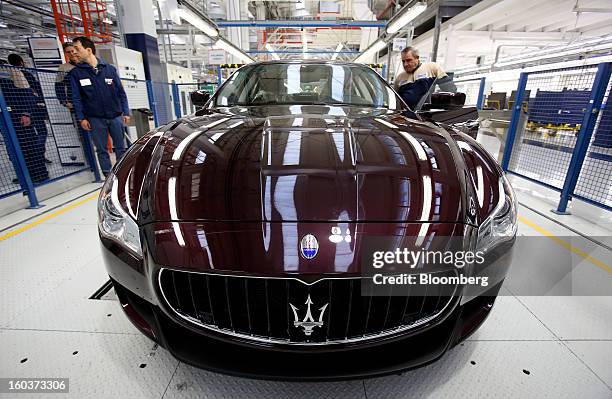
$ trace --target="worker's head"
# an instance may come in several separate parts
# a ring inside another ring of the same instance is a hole
[[[401,50],[401,58],[403,67],[406,72],[410,73],[414,72],[419,65],[420,61],[419,60],[419,54],[417,49],[413,47],[409,46]]]
[[[66,60],[71,63],[75,64],[79,62],[74,45],[72,42],[67,42],[63,44],[63,50],[66,57]]]
[[[22,57],[17,54],[12,53],[14,54],[9,54],[8,59],[9,64],[13,66],[20,67],[26,66],[25,65]]]
[[[73,39],[73,47],[76,52],[76,56],[79,62],[86,62],[92,58],[90,57],[95,57],[96,52],[95,45],[92,40],[86,37],[82,36]]]

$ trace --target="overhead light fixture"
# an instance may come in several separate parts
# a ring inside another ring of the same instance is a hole
[[[214,38],[219,36],[219,32],[216,26],[212,23],[206,20],[187,9],[182,8],[178,10],[180,18],[185,20],[208,36]]]
[[[360,63],[364,63],[370,60],[374,55],[387,46],[387,45],[382,38],[379,38],[369,47],[361,54],[355,58],[354,62]]]
[[[332,55],[331,60],[335,60],[339,54],[343,46],[343,44],[341,43],[339,43],[335,50],[334,54]]]
[[[241,60],[245,63],[255,62],[252,58],[229,42],[222,38],[219,38],[214,45],[215,48],[221,49],[232,55],[233,55]]]
[[[266,43],[265,46],[265,48],[269,51],[271,56],[276,60],[280,60],[280,58],[278,55],[269,43]]]
[[[2,22],[0,22],[0,28],[5,28],[7,27],[6,23]]]
[[[426,3],[422,2],[419,2],[410,7],[406,6],[388,22],[386,29],[387,33],[392,34],[397,32],[404,27],[413,20],[419,15],[424,12],[427,7]]]

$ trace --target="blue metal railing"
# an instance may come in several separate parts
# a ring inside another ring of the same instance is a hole
[[[596,77],[591,91],[591,95],[587,106],[578,136],[578,138],[561,194],[559,205],[555,212],[562,214],[567,213],[567,206],[573,194],[586,157],[596,123],[612,71],[612,63],[604,63],[599,65]]]
[[[517,87],[501,165],[503,170],[560,192],[559,202],[553,212],[567,215],[569,203],[574,197],[607,210],[612,210],[612,194],[610,194],[612,158],[605,149],[608,139],[612,148],[612,134],[608,133],[609,128],[601,117],[602,104],[610,87],[612,63],[601,63],[596,68],[584,66],[548,71],[521,73]],[[599,141],[591,140],[598,130]],[[565,78],[561,80],[553,79],[557,74]],[[577,194],[577,184],[581,190]],[[585,182],[580,186],[581,179]]]
[[[11,120],[10,110],[5,100],[2,92],[0,90],[0,107],[2,112],[1,125],[9,151],[9,157],[15,160],[14,165],[18,180],[21,186],[27,193],[30,204],[30,208],[40,208],[37,197],[36,197],[33,183],[27,168],[26,164],[15,129]]]
[[[524,99],[528,75],[527,73],[521,73],[517,90],[517,99],[513,107],[512,117],[510,123],[508,130],[507,139],[505,144],[504,153],[501,165],[503,170],[507,171],[509,164],[511,155],[513,150],[520,119],[522,107],[522,103]]]
[[[0,129],[2,133],[0,140],[0,199],[21,193],[27,196],[31,208],[41,207],[36,192],[37,187],[55,182],[85,171],[91,171],[95,181],[101,181],[90,135],[79,127],[70,106],[70,96],[62,74],[52,70],[16,68],[0,65]],[[198,84],[178,84],[126,79],[122,79],[131,109],[146,108],[152,111],[155,127],[194,111],[189,99],[189,90],[199,88]],[[63,94],[58,89],[66,90]]]

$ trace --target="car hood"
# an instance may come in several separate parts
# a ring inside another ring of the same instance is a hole
[[[411,119],[390,111],[350,107],[316,106],[223,108],[202,116],[183,118],[167,128],[151,157],[151,167],[142,192],[139,221],[231,221],[316,222],[329,221],[380,222],[399,221],[465,222],[466,197],[465,170],[455,142],[446,131],[431,124]]]

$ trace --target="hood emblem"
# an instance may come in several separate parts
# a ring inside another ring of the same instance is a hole
[[[311,234],[306,234],[302,239],[300,245],[300,251],[302,256],[306,259],[313,259],[317,254],[319,249],[319,245],[318,241],[315,236]]]
[[[323,319],[325,311],[328,305],[328,302],[320,308],[319,320],[315,321],[312,315],[311,310],[311,306],[313,303],[309,294],[305,303],[307,307],[306,315],[302,321],[299,320],[298,313],[298,308],[289,302],[289,304],[293,311],[294,317],[294,323],[293,323],[295,327],[303,327],[305,336],[309,336],[312,334],[314,327],[322,327],[324,323]]]

